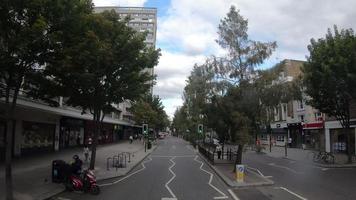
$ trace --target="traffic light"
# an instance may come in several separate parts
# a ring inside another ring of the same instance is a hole
[[[143,134],[146,135],[148,134],[148,124],[143,124]]]
[[[199,124],[198,127],[198,133],[201,134],[203,133],[203,124]]]

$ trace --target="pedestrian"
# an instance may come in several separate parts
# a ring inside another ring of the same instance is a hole
[[[85,145],[83,151],[84,151],[85,161],[86,163],[89,159],[89,149],[87,145]]]
[[[292,146],[292,138],[290,136],[288,140],[289,145],[290,149]]]
[[[131,135],[129,136],[130,144],[132,144],[133,140],[133,136]]]
[[[218,159],[221,159],[222,149],[221,145],[219,143],[216,147],[216,150],[218,155]]]

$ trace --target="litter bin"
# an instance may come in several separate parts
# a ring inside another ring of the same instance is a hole
[[[52,161],[52,182],[55,183],[59,183],[63,182],[65,177],[65,173],[64,169],[66,164],[65,161],[61,160],[56,160]]]

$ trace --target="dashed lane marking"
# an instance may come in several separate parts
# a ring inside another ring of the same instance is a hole
[[[110,183],[100,184],[99,186],[101,187],[113,185],[118,183],[138,173],[146,169],[145,164],[146,163],[152,161],[152,159],[149,155],[148,160],[145,161],[141,163],[142,167],[142,168],[124,177],[120,179]]]
[[[172,197],[173,198],[167,198],[170,199],[177,199],[175,195],[169,187],[168,185],[171,183],[176,176],[176,175],[173,171],[172,169],[175,165],[176,163],[174,161],[175,157],[172,157],[170,160],[170,161],[172,164],[169,168],[169,170],[172,174],[173,175],[169,181],[165,184],[166,189],[168,190]],[[165,199],[167,199],[166,197]]]
[[[214,197],[214,199],[227,199],[228,197],[228,196],[212,184],[213,177],[214,175],[208,171],[202,168],[204,164],[204,163],[196,159],[199,157],[197,155],[194,160],[199,163],[201,163],[200,168],[200,170],[205,172],[206,173],[210,175],[210,178],[208,183],[210,187],[211,187],[217,191],[217,192],[221,194],[222,195],[218,197]]]

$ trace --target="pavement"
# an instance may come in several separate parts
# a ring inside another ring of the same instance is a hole
[[[90,200],[94,199],[117,200],[115,199],[138,200],[202,200],[225,199],[235,199],[231,194],[232,190],[220,178],[197,153],[189,143],[179,138],[169,136],[164,139],[159,141],[156,149],[138,166],[128,174],[126,176],[98,182],[101,187],[101,193],[97,196],[88,194],[69,192],[65,192],[55,196],[51,200],[73,200],[86,199]]]
[[[356,167],[356,161],[353,162],[355,163],[349,164],[347,162],[347,155],[343,154],[334,154],[335,158],[335,164],[319,163],[314,162],[313,159],[314,154],[318,152],[317,151],[309,150],[305,150],[298,148],[287,148],[287,156],[285,156],[285,148],[283,147],[273,146],[270,153],[269,148],[270,147],[266,147],[263,151],[266,155],[273,157],[278,158],[288,159],[300,162],[303,162],[307,164],[311,164],[322,167],[331,168],[343,168]]]
[[[63,184],[56,184],[51,182],[51,168],[52,160],[60,159],[69,162],[72,160],[72,156],[76,154],[83,158],[83,152],[82,148],[72,148],[74,149],[69,149],[58,152],[43,154],[40,156],[27,157],[19,159],[15,159],[12,164],[14,192],[15,199],[22,200],[40,200],[48,198],[65,190]],[[112,144],[102,145],[97,148],[97,153],[95,173],[98,180],[103,180],[115,177],[123,176],[130,172],[135,167],[148,155],[153,151],[156,146],[146,152],[144,150],[144,146],[142,141],[136,140],[131,144],[127,141],[123,141],[118,143]],[[127,164],[125,168],[120,168],[116,169],[111,167],[107,171],[107,158],[116,155],[121,152],[131,152],[130,159],[127,156]],[[5,194],[5,172],[3,163],[0,167],[0,194]],[[90,162],[84,162],[83,168],[87,168]],[[5,195],[0,195],[0,200],[5,199]]]

